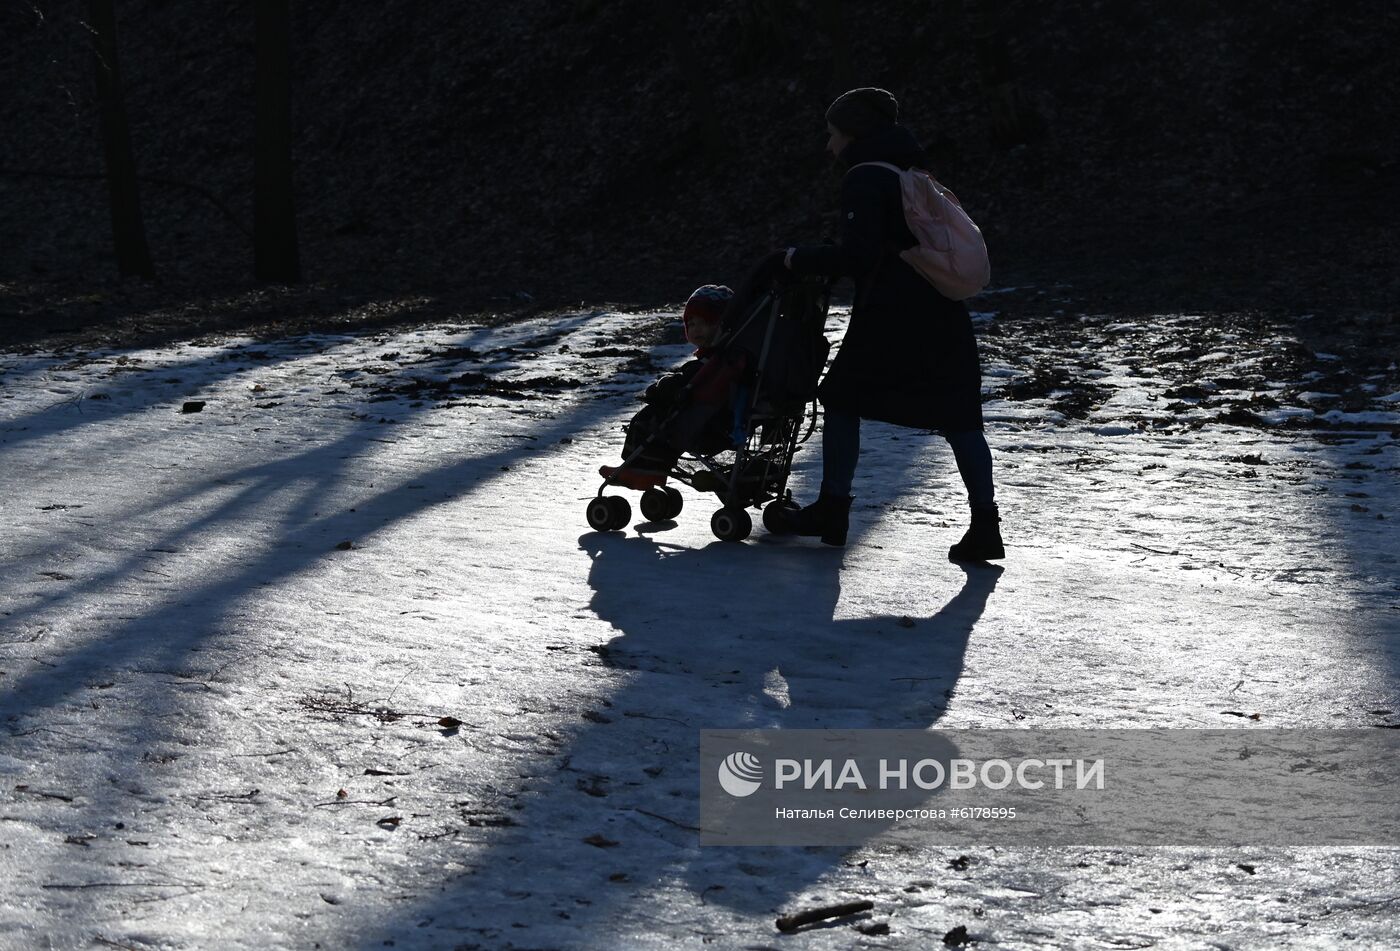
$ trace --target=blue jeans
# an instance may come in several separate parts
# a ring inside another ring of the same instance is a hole
[[[852,414],[825,411],[823,426],[823,469],[822,494],[844,497],[850,495],[860,449],[860,417]],[[972,508],[991,508],[996,504],[990,451],[982,431],[972,430],[943,434],[952,450]]]

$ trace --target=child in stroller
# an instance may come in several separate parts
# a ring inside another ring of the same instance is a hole
[[[744,368],[746,355],[740,350],[717,349],[725,311],[733,297],[732,289],[722,285],[705,285],[697,289],[686,302],[682,317],[686,341],[697,347],[692,360],[648,386],[641,398],[646,405],[628,422],[622,454],[624,466],[600,466],[600,475],[619,485],[641,491],[664,485],[671,470],[688,447],[712,454],[729,447],[723,410],[729,407],[732,387]]]
[[[829,349],[822,332],[828,304],[827,283],[818,278],[776,280],[772,268],[760,267],[735,296],[725,287],[707,284],[690,296],[683,315],[687,340],[698,347],[694,359],[650,386],[642,397],[647,405],[627,424],[622,465],[601,467],[604,483],[586,511],[590,525],[601,532],[625,528],[632,516],[626,498],[602,495],[611,484],[642,491],[641,514],[651,522],[672,519],[682,511],[682,496],[668,478],[718,496],[724,506],[710,519],[713,532],[723,540],[742,540],[751,532],[752,520],[745,509],[754,506],[794,506],[786,489],[792,457],[800,445],[802,427]]]

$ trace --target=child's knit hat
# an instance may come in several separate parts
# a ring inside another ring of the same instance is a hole
[[[683,314],[684,331],[687,341],[698,348],[712,345],[719,334],[724,314],[734,293],[729,287],[721,285],[704,285],[693,292],[686,303]]]

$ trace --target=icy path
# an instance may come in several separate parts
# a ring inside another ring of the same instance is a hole
[[[852,544],[843,552],[800,541],[719,544],[707,530],[713,502],[688,492],[680,520],[600,537],[582,519],[597,463],[614,457],[633,393],[686,348],[631,344],[675,317],[595,314],[497,329],[446,327],[372,338],[326,337],[71,357],[0,356],[0,912],[0,947],[255,948],[926,947],[962,924],[981,946],[1032,948],[1400,946],[1400,857],[1392,850],[927,850],[911,853],[876,839],[856,850],[700,849],[696,844],[696,730],[707,727],[1357,726],[1400,722],[1400,588],[1395,397],[1332,419],[1356,432],[1192,426],[1195,396],[1171,409],[1159,402],[1162,334],[1194,335],[1189,317],[1154,331],[1128,324],[1084,328],[1094,356],[1070,330],[1010,324],[988,341],[989,417],[1010,551],[1005,571],[961,570],[943,558],[964,523],[956,472],[942,440],[872,424],[867,429]],[[847,922],[788,937],[772,928],[777,913],[868,896],[891,934],[866,936]],[[1088,417],[1074,419],[1046,366],[1098,387]],[[1248,366],[1250,340],[1191,359]],[[799,456],[798,497],[809,497],[816,451]]]

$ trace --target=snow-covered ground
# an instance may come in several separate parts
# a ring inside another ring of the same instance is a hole
[[[1382,378],[1367,384],[1368,405],[1343,405],[1313,377],[1246,382],[1276,341],[1241,338],[1192,315],[1137,322],[1067,316],[1056,326],[984,316],[988,412],[1009,553],[1004,569],[962,569],[944,560],[966,521],[955,467],[939,438],[867,424],[851,544],[841,551],[803,540],[715,541],[707,523],[716,502],[689,492],[679,520],[600,536],[583,521],[597,465],[615,458],[636,391],[687,348],[653,341],[676,315],[581,314],[502,327],[444,326],[371,337],[329,336],[81,355],[0,355],[0,947],[307,948],[926,947],[963,925],[979,947],[1400,947],[1400,856],[1395,849],[960,849],[870,841],[855,849],[699,848],[697,731],[732,727],[1345,727],[1400,723],[1399,397]],[[868,897],[875,912],[791,936],[774,930],[778,914]],[[797,497],[808,499],[819,476],[817,439],[798,457]],[[1195,367],[1226,381],[1188,389],[1179,371]]]

